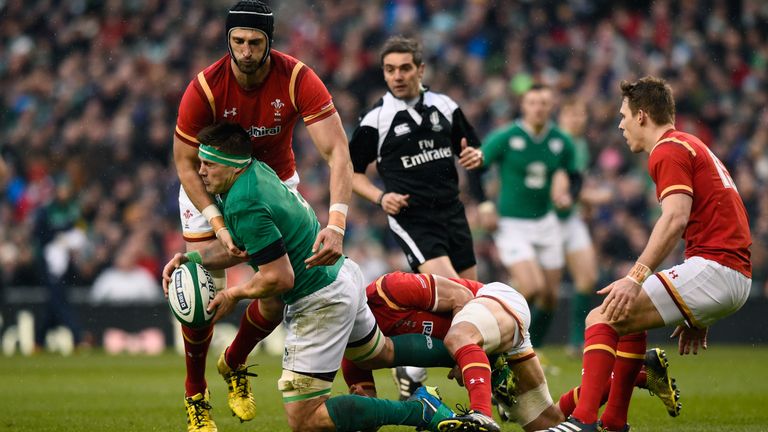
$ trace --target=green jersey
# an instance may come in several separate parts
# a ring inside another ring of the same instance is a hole
[[[590,159],[588,144],[584,137],[572,137],[572,141],[574,145],[574,165],[577,172],[584,175],[589,167]],[[578,197],[572,197],[574,201],[574,205],[565,209],[557,209],[556,213],[559,218],[563,220],[567,219],[571,215],[578,205]]]
[[[552,209],[551,184],[554,172],[561,168],[570,173],[575,172],[574,148],[570,137],[553,124],[548,124],[537,137],[518,120],[513,125],[496,131],[487,137],[481,148],[485,164],[489,166],[494,162],[499,164],[499,174],[501,185],[498,203],[499,214],[503,217],[531,219],[543,217]]]
[[[312,247],[321,227],[313,210],[300,194],[284,185],[272,169],[261,161],[254,161],[236,181],[228,192],[220,197],[225,221],[235,244],[250,255],[250,265],[258,272],[258,265],[273,261],[283,255],[279,240],[282,239],[284,246],[294,272],[294,287],[281,296],[285,303],[289,304],[330,284],[336,279],[339,269],[345,260],[343,256],[332,266],[318,266],[307,269],[304,260],[312,255]]]

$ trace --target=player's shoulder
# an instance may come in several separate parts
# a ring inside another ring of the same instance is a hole
[[[307,66],[298,59],[288,54],[273,49],[270,53],[272,63],[272,67],[278,70],[283,71],[292,71],[298,65]]]
[[[707,149],[703,142],[694,135],[676,130],[672,130],[664,134],[652,149],[649,158],[653,161],[662,160],[667,156],[694,157],[699,155]]]
[[[365,126],[377,128],[381,112],[384,106],[384,97],[382,97],[374,104],[368,109],[361,114],[359,118],[359,123],[361,127]]]
[[[525,131],[519,126],[517,122],[513,122],[508,124],[502,125],[492,130],[487,136],[486,141],[494,141],[507,139],[516,136],[525,135]]]
[[[448,117],[458,108],[458,104],[452,99],[448,96],[444,94],[432,91],[433,90],[427,90],[424,94],[424,104],[428,106],[434,106],[438,108],[442,113]]]
[[[220,79],[229,72],[230,58],[229,54],[226,54],[218,60],[205,68],[199,73],[197,75],[193,80],[199,80],[201,76],[209,83],[214,82]]]

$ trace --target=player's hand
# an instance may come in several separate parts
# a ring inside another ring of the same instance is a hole
[[[367,389],[362,386],[357,384],[354,384],[349,387],[349,394],[367,397],[373,397],[373,398],[377,397],[377,393],[375,389]]]
[[[685,355],[690,354],[692,350],[694,356],[698,354],[699,345],[705,350],[707,349],[707,341],[708,327],[700,328],[690,328],[684,325],[678,325],[670,337],[671,338],[678,337],[679,347],[679,355]]]
[[[636,297],[638,296],[641,286],[633,281],[625,277],[614,282],[601,290],[597,291],[598,294],[607,296],[600,307],[600,312],[610,321],[618,321],[627,317]]]
[[[467,138],[461,138],[461,151],[459,155],[459,164],[466,169],[469,170],[475,169],[481,167],[483,164],[483,155],[482,151],[476,148],[468,146]]]
[[[387,192],[382,196],[381,205],[382,209],[388,214],[393,215],[399,214],[403,207],[408,207],[408,200],[410,196],[409,194],[405,194],[405,195],[393,192]]]
[[[564,194],[559,194],[553,198],[553,203],[556,209],[562,210],[563,209],[567,209],[573,206],[574,202],[572,198],[570,193],[562,193]]]
[[[312,248],[313,255],[305,260],[306,268],[317,266],[333,265],[341,257],[343,245],[343,235],[333,229],[326,227],[319,232]]]
[[[481,227],[487,231],[492,233],[496,231],[498,227],[498,214],[496,210],[495,205],[492,201],[485,201],[479,204],[477,208],[478,214],[478,220]]]
[[[447,378],[450,379],[455,379],[458,385],[462,387],[464,386],[463,377],[463,376],[458,366],[454,366],[453,368],[448,371]]]
[[[212,324],[217,322],[222,318],[230,313],[231,313],[238,301],[238,299],[234,297],[232,288],[228,288],[220,291],[217,294],[207,307],[208,312],[215,310],[216,312],[212,320]]]
[[[179,267],[188,261],[188,258],[184,254],[180,253],[176,253],[172,259],[164,266],[162,274],[162,286],[165,298],[169,297],[168,296],[168,285],[171,280],[171,275],[175,269]]]
[[[235,246],[230,233],[227,228],[221,228],[217,233],[216,231],[216,236],[219,240],[224,246],[230,256],[241,258],[247,258],[247,252],[241,250],[236,246]]]

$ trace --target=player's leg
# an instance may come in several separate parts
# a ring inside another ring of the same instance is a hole
[[[466,216],[466,212],[463,204],[459,203],[455,208],[451,216],[446,222],[446,233],[449,242],[448,247],[448,255],[454,268],[458,273],[459,277],[464,279],[477,280],[477,263],[474,251],[474,244],[471,231]]]
[[[420,273],[436,274],[440,276],[451,278],[458,278],[459,276],[452,264],[450,258],[446,255],[426,260],[418,266],[417,271]]]
[[[266,337],[279,325],[282,318],[283,302],[277,297],[274,297],[251,301],[242,317],[238,331],[232,343],[221,354],[217,362],[218,371],[228,385],[228,405],[233,414],[243,421],[252,420],[256,414],[256,402],[247,377],[257,375],[248,371],[249,367],[245,365],[247,357],[257,344]]]
[[[210,415],[210,406],[205,375],[206,358],[214,330],[212,325],[201,328],[193,328],[181,325],[185,352],[186,375],[185,382],[185,404],[187,412],[188,431],[208,432],[218,430]],[[212,229],[205,218],[194,206],[182,188],[180,186],[179,199],[180,218],[187,251],[203,249],[209,242],[217,241]],[[214,278],[217,291],[226,287],[226,278],[224,270],[210,272]]]
[[[327,430],[348,431],[366,430],[388,424],[400,424],[430,428],[430,423],[454,415],[449,409],[430,393],[419,389],[411,401],[390,401],[355,395],[348,395],[328,398],[335,372],[318,372],[340,364],[342,356],[364,361],[379,355],[384,348],[382,339],[373,315],[367,305],[362,276],[356,264],[347,259],[336,281],[324,289],[299,300],[288,307],[286,319],[289,325],[286,347],[287,356],[283,360],[284,373],[279,383],[291,429],[297,431],[323,431]],[[312,317],[320,307],[323,311],[322,321]]]
[[[595,251],[586,225],[578,213],[574,213],[562,224],[563,230],[566,266],[574,285],[574,290],[570,305],[569,339],[568,343],[569,351],[580,357],[584,339],[585,321],[587,315],[591,309],[591,302],[597,280],[597,260]]]
[[[552,322],[557,305],[564,264],[564,258],[562,234],[560,230],[560,224],[553,212],[538,220],[531,228],[536,235],[535,245],[538,263],[541,267],[544,278],[544,284],[540,297],[531,305],[531,324],[530,328],[531,340],[535,348],[541,346]]]
[[[530,354],[520,353],[524,356],[517,358],[512,357],[508,361],[517,380],[516,396],[516,404],[502,406],[509,418],[517,423],[527,432],[543,429],[558,424],[564,420],[564,416],[553,402],[549,391],[545,375],[537,356],[530,350]]]

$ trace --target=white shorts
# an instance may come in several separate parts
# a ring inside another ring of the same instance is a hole
[[[560,220],[561,232],[563,237],[564,249],[566,254],[586,249],[591,247],[592,243],[589,231],[586,224],[582,218],[579,212],[574,211],[566,220]]]
[[[286,306],[283,323],[287,331],[282,365],[283,369],[303,373],[327,373],[337,371],[340,367],[343,356],[348,343],[358,341],[366,337],[377,325],[373,314],[368,307],[362,272],[355,262],[347,258],[340,269],[336,280],[327,286]]]
[[[499,226],[494,238],[502,263],[507,266],[523,261],[532,260],[537,260],[544,269],[558,269],[564,267],[564,257],[562,236],[559,222],[553,211],[538,219],[526,219],[502,217],[499,221]]]
[[[498,282],[493,282],[485,285],[477,291],[476,298],[483,296],[491,297],[500,301],[505,310],[512,313],[518,326],[522,326],[522,328],[508,329],[502,329],[505,331],[513,331],[515,335],[513,345],[513,347],[505,352],[507,355],[512,356],[531,350],[532,346],[528,329],[530,325],[531,315],[529,307],[524,297],[513,288],[508,285]]]
[[[645,281],[643,287],[667,326],[678,325],[684,322],[689,326],[706,327],[718,320],[735,312],[742,307],[748,298],[751,286],[751,279],[739,272],[714,261],[698,257],[691,257],[679,265],[660,271]]]
[[[207,220],[195,206],[190,199],[182,186],[180,186],[178,199],[180,215],[180,220],[182,227],[182,233],[185,241],[189,242],[210,240],[216,238],[211,226]],[[283,182],[287,186],[295,190],[299,183],[299,177],[297,172],[294,172],[293,176]]]

